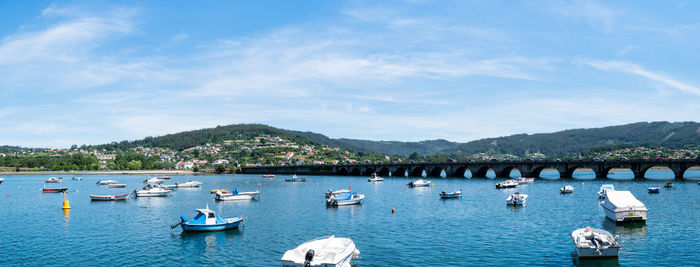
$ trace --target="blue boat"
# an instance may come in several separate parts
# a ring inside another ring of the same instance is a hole
[[[443,191],[440,193],[440,197],[444,199],[447,198],[461,198],[462,196],[462,191],[460,190],[456,190],[452,192],[447,192]]]
[[[171,230],[180,225],[184,231],[214,231],[227,230],[237,228],[243,221],[243,217],[226,218],[222,218],[212,210],[208,209],[208,204],[205,209],[197,209],[198,214],[191,221],[185,216],[181,214],[181,222],[172,226],[171,225]]]

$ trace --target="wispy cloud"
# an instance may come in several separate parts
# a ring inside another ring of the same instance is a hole
[[[640,76],[660,83],[690,94],[700,95],[700,88],[692,85],[672,78],[663,74],[645,69],[639,65],[632,63],[621,61],[602,61],[591,60],[587,61],[581,61],[582,63],[601,70],[610,71],[616,71],[628,73]]]
[[[610,32],[615,25],[615,21],[618,16],[620,11],[617,11],[607,7],[594,0],[576,0],[572,2],[564,1],[567,3],[551,8],[554,12],[565,16],[579,18],[584,20],[591,25],[602,27],[604,32]]]

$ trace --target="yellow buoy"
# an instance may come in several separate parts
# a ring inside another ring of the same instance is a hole
[[[69,204],[69,201],[67,200],[65,190],[64,192],[64,198],[62,210],[63,208],[64,212],[66,210],[70,210],[71,208]]]

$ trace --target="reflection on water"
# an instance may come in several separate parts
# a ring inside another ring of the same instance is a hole
[[[603,267],[616,266],[620,266],[618,258],[614,258],[592,259],[580,259],[577,257],[575,252],[572,252],[573,261],[575,266],[592,267]]]
[[[586,180],[591,180],[596,179],[596,174],[590,169],[579,168],[573,172],[572,177],[573,179]]]
[[[486,174],[486,178],[492,179],[496,178],[496,174],[494,170],[490,169],[489,169]]]
[[[645,235],[647,232],[647,227],[646,222],[636,222],[616,223],[604,217],[602,224],[603,229],[610,232],[615,235],[623,235],[640,234]]]
[[[64,208],[63,213],[64,221],[66,224],[66,226],[69,221],[70,217],[70,209],[66,210]]]
[[[545,169],[541,171],[539,177],[536,178],[549,179],[559,179],[560,177],[560,173],[555,169]]]

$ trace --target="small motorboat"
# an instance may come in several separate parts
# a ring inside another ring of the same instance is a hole
[[[92,195],[91,193],[90,197],[92,201],[109,201],[126,200],[130,193],[124,193],[126,194],[108,195]]]
[[[366,181],[371,182],[383,182],[384,180],[385,179],[376,175],[378,174],[374,173],[373,173],[371,177]]]
[[[430,185],[431,183],[431,181],[429,180],[417,179],[419,180],[409,182],[407,185],[410,187],[426,187]]]
[[[244,221],[243,217],[223,218],[218,215],[214,211],[209,209],[208,205],[203,209],[195,209],[198,213],[191,221],[185,216],[181,214],[181,222],[170,227],[173,229],[180,225],[183,231],[218,231],[238,228],[240,224]]]
[[[360,194],[353,192],[348,191],[350,190],[341,190],[335,191],[329,190],[326,194],[326,205],[331,206],[341,206],[346,205],[361,204],[361,201],[365,198],[365,194]]]
[[[155,177],[162,180],[168,180],[172,178],[168,176],[162,176],[160,177]]]
[[[617,241],[619,237],[613,235],[606,231],[601,229],[596,229],[589,227],[574,230],[571,235],[576,248],[576,253],[579,258],[595,258],[618,257],[620,245]]]
[[[606,192],[611,191],[615,191],[615,189],[613,185],[611,184],[603,184],[600,188],[599,193],[598,191],[599,199],[604,199],[605,197]]]
[[[182,183],[175,183],[176,187],[181,188],[192,188],[201,187],[202,183],[198,181],[193,181],[192,180]]]
[[[605,195],[605,201],[600,202],[600,204],[604,209],[606,216],[610,219],[616,222],[635,221],[646,221],[648,210],[643,203],[638,200],[630,191],[607,191]]]
[[[170,192],[172,192],[171,190],[163,189],[165,188],[155,187],[149,188],[145,187],[145,188],[138,190],[134,190],[134,194],[138,197],[167,197]]]
[[[360,252],[356,248],[354,242],[349,238],[338,238],[334,236],[319,238],[306,242],[291,250],[286,251],[281,259],[282,266],[297,267],[315,266],[318,267],[350,267],[352,259],[357,258]]]
[[[442,191],[439,195],[441,199],[456,198],[460,198],[462,197],[462,193],[461,189],[459,190],[455,190],[451,192]]]
[[[114,180],[100,180],[95,184],[100,185],[102,185],[117,184],[118,182]]]
[[[530,178],[520,177],[515,180],[518,184],[520,184],[533,183],[535,179],[536,178]]]
[[[513,188],[517,187],[518,183],[512,180],[507,180],[509,181],[500,182],[496,184],[496,188],[498,189]]]
[[[573,193],[574,187],[570,185],[567,185],[561,188],[560,189],[560,193],[563,194]]]
[[[48,178],[45,182],[46,183],[62,183],[62,177],[52,177]]]
[[[0,178],[0,184],[2,184],[3,183],[5,179],[4,178]]]
[[[81,177],[72,177],[72,180],[77,181],[81,181],[84,179]]]
[[[218,201],[225,201],[246,200],[252,200],[256,198],[260,193],[259,191],[239,192],[235,186],[231,192],[232,193],[226,193],[219,191],[215,193],[215,200]]]
[[[673,183],[670,181],[666,181],[665,185],[663,186],[666,188],[673,188]]]
[[[659,187],[648,187],[648,193],[660,193],[661,188]]]
[[[506,200],[507,205],[523,205],[525,204],[528,197],[528,195],[517,192],[516,192],[512,194],[506,199]]]
[[[160,187],[166,189],[173,190],[177,188],[179,186],[175,184],[176,185],[168,184],[162,184],[160,185],[155,185],[153,186]]]
[[[161,184],[165,182],[165,179],[161,179],[160,177],[154,177],[143,181],[144,184]]]
[[[285,181],[288,182],[304,182],[308,179],[307,178],[301,177],[297,177],[297,175],[295,174],[290,178],[286,178]]]
[[[275,175],[273,174],[266,174],[261,177],[265,178],[275,178]]]
[[[225,189],[213,189],[215,190],[210,190],[210,194],[216,194],[218,192],[224,193],[228,193],[229,191]]]
[[[110,188],[125,188],[126,186],[126,184],[108,184],[107,187]]]
[[[62,193],[67,191],[69,189],[67,188],[45,188],[45,185],[42,189],[42,192],[45,193]]]

